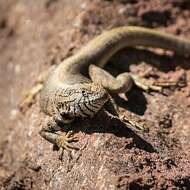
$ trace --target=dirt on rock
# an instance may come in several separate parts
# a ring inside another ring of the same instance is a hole
[[[190,58],[179,56],[167,51],[160,50],[127,48],[119,52],[110,60],[107,69],[112,73],[124,72],[121,68],[124,64],[127,70],[154,80],[173,80],[180,79],[186,82],[186,86],[166,89],[163,94],[152,92],[148,93],[134,87],[127,95],[128,100],[116,98],[119,109],[122,114],[143,124],[147,127],[148,131],[142,131],[128,127],[118,120],[109,118],[105,115],[99,115],[91,121],[75,123],[76,135],[80,141],[75,144],[81,149],[79,151],[65,152],[61,160],[59,151],[53,149],[52,145],[40,137],[38,133],[46,117],[40,110],[37,96],[35,101],[22,112],[19,111],[18,106],[24,95],[35,83],[40,74],[54,64],[58,64],[67,57],[73,54],[88,41],[105,30],[120,26],[133,25],[144,26],[190,39],[190,2],[186,0],[144,0],[140,1],[132,0],[51,0],[29,1],[0,0],[0,120],[0,189],[45,189],[53,189],[57,190],[70,189],[182,189],[190,189],[190,73]]]

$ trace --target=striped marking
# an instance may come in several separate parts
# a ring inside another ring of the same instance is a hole
[[[49,108],[52,108],[52,113],[57,113],[57,111],[64,114],[64,113],[69,115],[72,117],[85,117],[94,116],[101,108],[104,104],[105,103],[105,99],[100,96],[97,92],[91,92],[87,90],[85,92],[87,93],[82,93],[82,90],[70,89],[69,87],[67,88],[62,88],[58,87],[53,94],[54,98],[48,98],[47,104],[49,104]],[[53,104],[54,106],[51,105]]]
[[[95,111],[90,109],[86,104],[84,101],[84,107],[87,107],[85,108],[91,112],[91,113],[95,114]]]

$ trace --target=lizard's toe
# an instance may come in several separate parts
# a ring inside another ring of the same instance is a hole
[[[67,140],[67,142],[71,142],[78,141],[78,138],[75,136],[73,136],[74,132],[73,131],[69,131],[65,136]]]
[[[72,130],[70,133],[69,131],[66,135],[62,134],[59,135],[56,140],[56,143],[59,148],[63,150],[70,150],[72,149],[79,150],[79,148],[71,144],[70,143],[74,141],[78,141],[79,140],[75,137],[70,135],[74,134],[73,133]]]

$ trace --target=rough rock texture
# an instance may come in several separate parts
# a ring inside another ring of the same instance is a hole
[[[38,99],[22,113],[18,111],[18,104],[27,90],[34,85],[38,75],[52,64],[56,64],[66,57],[72,54],[90,39],[104,30],[118,26],[129,25],[139,25],[154,28],[158,30],[172,33],[190,39],[190,2],[186,0],[173,0],[169,1],[149,0],[138,1],[134,0],[113,1],[93,0],[51,0],[29,1],[22,0],[18,1],[10,0],[5,1],[0,0],[0,9],[0,106],[0,189],[54,189],[58,190],[67,189],[190,189],[190,92],[190,59],[181,57],[159,50],[154,51],[129,49],[123,50],[113,57],[108,68],[115,73],[122,72],[119,68],[119,64],[125,64],[127,70],[155,79],[169,79],[186,78],[187,86],[182,88],[167,89],[165,94],[153,93],[149,94],[134,88],[128,95],[128,101],[117,99],[121,112],[125,115],[145,124],[150,131],[144,132],[129,128],[117,120],[111,120],[103,115],[99,116],[92,121],[75,124],[76,135],[80,140],[76,143],[80,148],[79,152],[74,151],[70,154],[65,153],[62,160],[58,159],[61,152],[53,151],[52,146],[37,134],[45,118],[44,114],[40,112]]]

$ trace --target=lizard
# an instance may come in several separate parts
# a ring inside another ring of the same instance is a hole
[[[110,99],[110,93],[114,93],[118,94],[128,92],[131,88],[133,83],[146,90],[150,88],[151,89],[160,91],[161,87],[160,86],[143,84],[138,78],[127,72],[120,74],[116,77],[114,77],[109,73],[102,69],[113,55],[124,47],[139,46],[158,48],[174,51],[178,54],[189,55],[190,53],[190,41],[174,36],[174,35],[162,33],[148,28],[133,26],[123,26],[106,31],[96,37],[89,42],[75,54],[59,63],[49,75],[40,93],[40,105],[41,109],[49,118],[48,122],[44,125],[40,131],[40,134],[43,138],[62,149],[70,150],[76,148],[71,142],[76,139],[70,130],[66,135],[61,132],[62,127],[73,122],[77,118],[92,118],[99,112]]]

